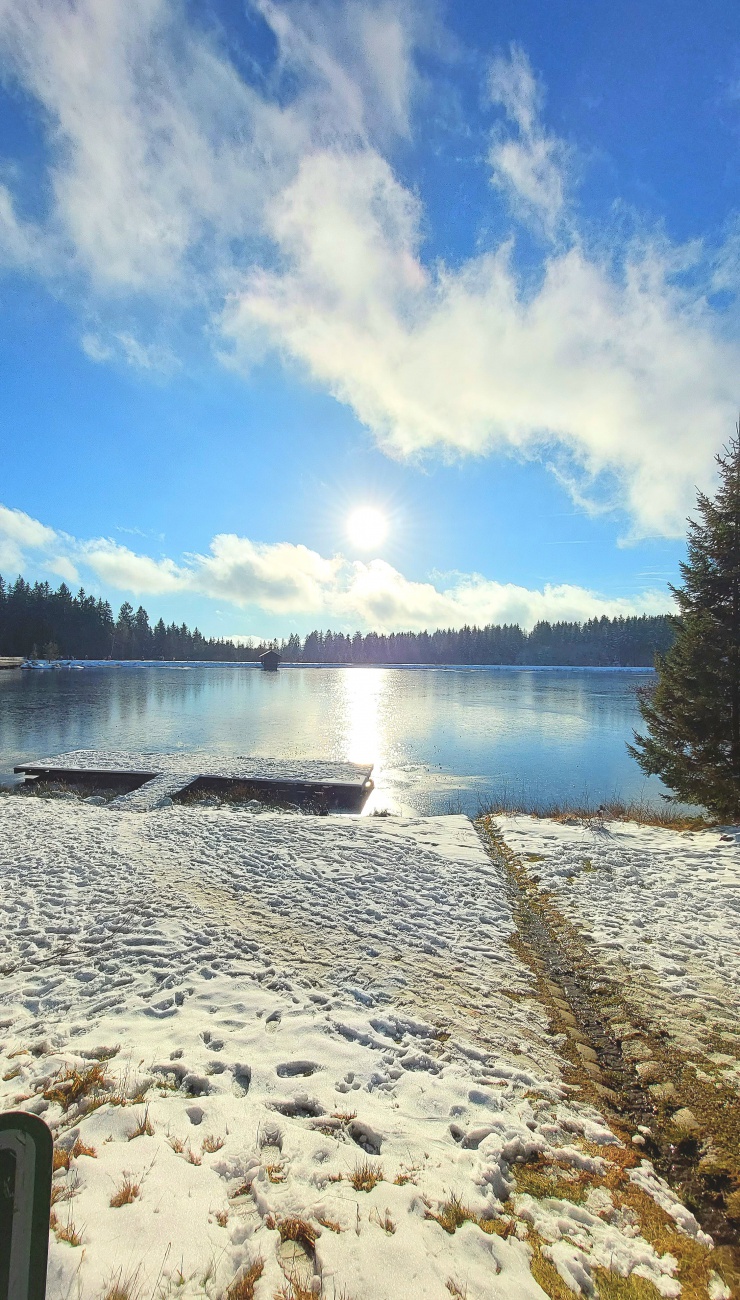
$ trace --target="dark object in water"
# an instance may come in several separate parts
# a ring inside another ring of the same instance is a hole
[[[270,672],[276,672],[281,661],[281,656],[276,650],[268,650],[259,657],[263,670]]]

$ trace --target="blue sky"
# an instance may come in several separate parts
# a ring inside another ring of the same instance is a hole
[[[224,635],[282,635],[315,627],[397,629],[667,610],[696,486],[712,489],[714,453],[732,433],[740,401],[740,10],[729,1],[592,4],[561,0],[454,5],[332,0],[197,4],[158,0],[1,0],[0,297],[3,325],[0,337],[0,573],[58,580]],[[383,514],[388,532],[379,545],[348,536],[347,518],[368,504]]]

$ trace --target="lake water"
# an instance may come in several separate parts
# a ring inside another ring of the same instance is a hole
[[[597,803],[614,796],[658,802],[661,782],[645,778],[624,747],[639,719],[634,690],[653,676],[645,670],[489,668],[282,667],[276,675],[249,665],[102,665],[73,671],[0,671],[0,780],[8,780],[15,763],[76,748],[114,748],[159,751],[184,750],[288,758],[310,757],[375,763],[376,790],[368,807],[412,808],[420,812],[477,811],[482,801],[502,793],[540,805],[567,799]]]

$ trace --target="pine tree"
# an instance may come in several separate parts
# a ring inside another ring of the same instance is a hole
[[[683,585],[671,588],[679,609],[676,639],[671,649],[656,658],[657,686],[641,694],[640,709],[648,735],[635,735],[635,746],[628,747],[645,773],[660,776],[676,800],[702,805],[720,818],[740,819],[740,423],[735,438],[717,459],[721,480],[714,500],[699,492],[697,499],[698,521],[689,520],[686,562],[680,565]]]

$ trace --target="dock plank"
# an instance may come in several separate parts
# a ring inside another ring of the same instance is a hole
[[[195,782],[249,783],[261,787],[295,791],[296,795],[310,793],[327,793],[359,807],[372,789],[372,765],[318,760],[281,760],[250,756],[229,757],[210,754],[170,753],[159,754],[139,751],[97,750],[76,750],[15,765],[15,772],[40,777],[137,780],[142,783],[111,801],[110,807],[141,811],[157,807],[163,799],[174,797]]]

